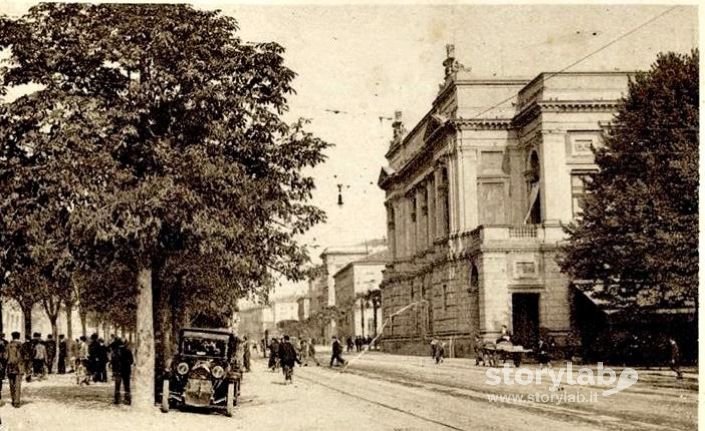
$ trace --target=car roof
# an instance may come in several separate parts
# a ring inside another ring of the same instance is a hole
[[[195,334],[198,333],[205,334],[220,335],[235,336],[235,333],[232,331],[227,329],[213,328],[184,328],[180,330],[180,336],[183,336],[186,332]]]

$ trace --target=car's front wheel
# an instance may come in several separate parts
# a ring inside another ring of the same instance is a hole
[[[161,410],[164,414],[165,413],[169,412],[169,397],[170,393],[169,389],[169,381],[170,380],[166,379],[164,381],[163,379],[162,391],[161,406]]]
[[[232,417],[234,412],[235,399],[236,395],[235,390],[235,382],[230,382],[227,389],[226,404],[226,414],[228,417]]]

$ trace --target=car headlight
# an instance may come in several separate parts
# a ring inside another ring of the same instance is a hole
[[[178,374],[183,375],[187,374],[189,370],[189,367],[187,363],[183,362],[182,362],[178,364],[176,370]]]
[[[212,374],[214,378],[218,378],[219,379],[223,377],[225,373],[225,371],[223,367],[219,366],[215,366],[212,370]]]

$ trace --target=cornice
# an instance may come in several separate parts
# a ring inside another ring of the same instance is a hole
[[[512,128],[512,119],[461,119],[452,120],[456,128],[460,128],[468,130],[508,130]]]

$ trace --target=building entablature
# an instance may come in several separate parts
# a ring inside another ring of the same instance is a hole
[[[512,121],[512,128],[518,128],[524,127],[529,123],[543,113],[578,112],[614,112],[621,102],[620,98],[612,100],[562,100],[540,101],[534,101],[522,109]]]

